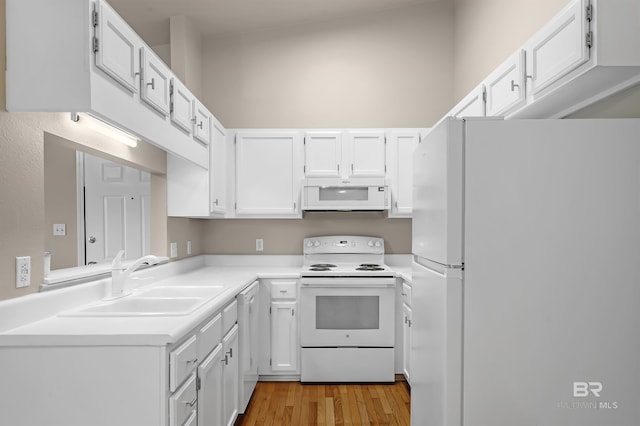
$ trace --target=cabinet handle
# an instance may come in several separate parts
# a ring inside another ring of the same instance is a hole
[[[193,407],[196,404],[197,400],[197,395],[193,400],[189,402],[185,402],[185,404],[191,406],[189,407]]]
[[[155,90],[155,80],[156,79],[152,78],[150,83],[147,83],[147,86],[151,86],[151,89],[154,90]]]
[[[408,326],[409,328],[412,327],[412,322],[409,318],[408,320]]]
[[[224,362],[225,365],[228,365],[228,355],[225,355],[225,357],[221,359],[221,362]]]
[[[202,121],[196,126],[199,127],[201,130],[203,127],[203,123]]]
[[[218,201],[219,203],[218,199],[215,199],[214,203],[217,207],[218,205]]]
[[[512,78],[511,83],[511,91],[514,92],[515,90],[515,88],[519,88],[519,85],[515,83],[515,82]]]
[[[353,175],[354,171],[354,165],[352,162],[351,167],[351,172]]]
[[[227,353],[232,359],[233,357],[233,351],[232,353],[233,348],[230,348],[228,352]],[[225,357],[226,359],[226,356]]]
[[[404,319],[404,323],[407,324],[408,322],[408,318],[405,314]]]
[[[337,172],[339,175],[340,171],[340,164],[337,164]]]
[[[197,363],[198,359],[196,357],[195,359],[189,360],[186,361],[187,364],[193,363]]]

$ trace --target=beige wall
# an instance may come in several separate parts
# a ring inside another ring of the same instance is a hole
[[[292,26],[234,36],[204,40],[204,101],[227,128],[320,127],[428,127],[443,115],[452,102],[453,46],[453,10],[451,1],[441,1],[354,18]]]
[[[206,237],[203,248],[206,253],[217,254],[302,254],[302,238],[323,235],[354,235],[375,236],[384,238],[386,252],[390,254],[404,254],[411,253],[411,219],[384,219],[381,213],[374,212],[358,213],[345,213],[331,212],[329,213],[310,213],[303,220],[289,219],[268,220],[240,219],[214,220],[205,221],[204,230]],[[264,240],[264,252],[255,252],[255,240],[259,238]]]
[[[78,266],[77,200],[76,149],[68,144],[59,143],[58,138],[52,137],[46,138],[50,134],[45,133],[44,142],[44,211],[45,215],[44,234],[44,244],[45,250],[51,253],[51,270]],[[54,224],[66,224],[66,236],[54,236],[52,230]]]
[[[201,36],[186,16],[174,16],[170,18],[170,62],[168,62],[176,75],[199,99],[203,99],[203,62],[202,58],[203,44]]]

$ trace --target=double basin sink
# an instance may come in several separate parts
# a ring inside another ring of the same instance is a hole
[[[83,307],[58,314],[62,316],[106,317],[111,316],[177,316],[189,314],[224,290],[224,286],[214,285],[163,285],[137,290],[133,293],[118,299],[107,301],[102,301]]]

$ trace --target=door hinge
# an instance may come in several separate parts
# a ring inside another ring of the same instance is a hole
[[[587,47],[590,48],[592,47],[593,39],[593,34],[590,30],[586,35],[586,39],[585,39]]]
[[[269,365],[272,366],[272,360],[270,357]]]
[[[172,100],[170,103],[170,113],[173,113],[174,111],[174,104]]]
[[[486,88],[483,87],[482,96],[482,100],[485,104],[487,100],[487,93]]]
[[[93,27],[97,27],[99,22],[98,19],[98,14],[97,10],[94,10],[92,13],[92,21]]]
[[[294,316],[295,310],[296,309],[292,309],[292,316]]]
[[[92,48],[94,53],[97,53],[99,50],[99,42],[98,38],[94,36],[92,42]]]
[[[196,377],[196,389],[198,392],[201,388],[201,379],[198,375],[198,377]]]
[[[238,134],[234,135],[234,144],[237,144],[237,135]]]
[[[306,165],[304,165],[303,168],[303,173],[306,173]]]
[[[272,308],[270,306],[269,311],[270,316],[272,312]]]
[[[593,18],[593,7],[590,3],[586,8],[586,17],[587,21],[591,22]]]

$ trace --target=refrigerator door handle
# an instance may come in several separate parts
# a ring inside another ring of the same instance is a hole
[[[439,263],[414,255],[413,258],[413,262],[422,267],[444,278],[453,277],[455,276],[460,277],[462,276],[462,272],[464,268],[463,265],[443,265]]]

